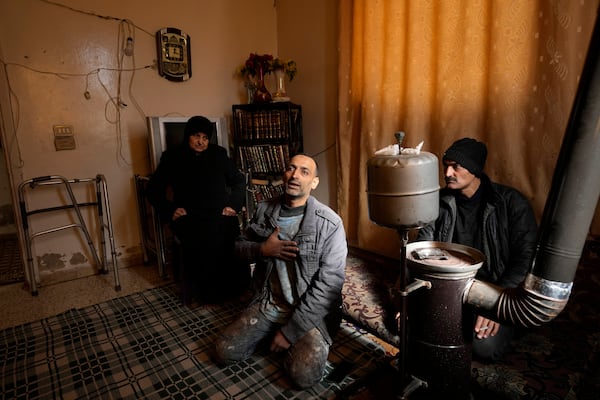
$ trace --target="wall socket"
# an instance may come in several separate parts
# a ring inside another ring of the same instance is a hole
[[[69,125],[53,125],[54,139],[54,143],[56,151],[67,150],[72,150],[76,148],[74,136],[74,131],[73,126]]]

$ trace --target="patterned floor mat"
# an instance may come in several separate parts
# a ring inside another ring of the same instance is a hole
[[[242,308],[241,302],[199,307],[192,310],[180,305],[173,285],[149,290],[81,309],[75,309],[49,318],[0,331],[0,368],[3,372],[0,383],[0,399],[202,399],[330,399],[352,382],[370,371],[384,355],[383,349],[347,324],[343,323],[332,347],[327,368],[328,373],[343,361],[353,363],[349,373],[338,383],[325,380],[309,390],[299,391],[291,387],[281,369],[279,354],[259,353],[242,363],[226,368],[219,368],[210,360],[213,338]]]

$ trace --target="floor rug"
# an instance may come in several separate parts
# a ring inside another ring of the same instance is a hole
[[[370,371],[384,355],[383,349],[348,324],[342,324],[331,350],[327,368],[328,374],[338,366],[352,367],[336,381],[326,379],[309,390],[294,390],[282,371],[280,355],[266,352],[257,354],[246,361],[227,368],[220,368],[211,361],[210,354],[215,336],[244,307],[241,301],[192,309],[180,305],[173,285],[167,285],[81,309],[74,309],[49,318],[0,331],[0,366],[2,373],[0,384],[0,399],[280,399],[331,399],[346,386]]]

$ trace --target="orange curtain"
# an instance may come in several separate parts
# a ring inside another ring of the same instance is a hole
[[[423,149],[439,156],[455,140],[462,137],[472,137],[486,142],[489,152],[485,172],[494,180],[517,188],[529,198],[539,219],[543,210],[597,13],[598,1],[464,0],[340,0],[339,160],[338,211],[344,220],[351,245],[393,257],[398,256],[400,240],[392,229],[377,226],[368,217],[366,163],[375,151],[394,142],[394,131],[406,131],[405,147],[413,147],[424,140]],[[600,219],[597,212],[591,233],[600,233]]]

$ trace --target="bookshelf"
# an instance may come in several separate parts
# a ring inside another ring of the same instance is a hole
[[[238,167],[250,176],[250,187],[254,196],[254,203],[267,199],[281,193],[281,177],[287,163],[292,156],[303,151],[302,114],[301,106],[290,102],[276,102],[263,104],[241,104],[232,106],[233,132],[233,145],[234,157]]]

